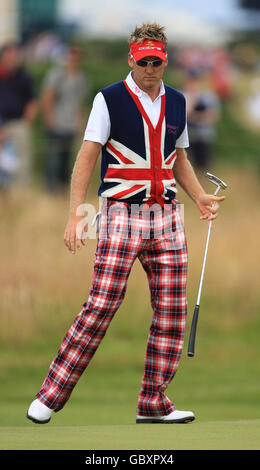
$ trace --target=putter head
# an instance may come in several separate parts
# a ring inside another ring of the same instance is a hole
[[[226,189],[227,188],[227,184],[224,182],[219,178],[210,173],[209,174],[207,171],[206,176],[211,182],[220,187],[223,189]]]

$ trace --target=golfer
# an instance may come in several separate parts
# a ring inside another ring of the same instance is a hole
[[[185,102],[184,96],[178,91],[164,84],[162,80],[167,63],[167,38],[161,24],[146,23],[135,28],[129,39],[128,63],[131,70],[126,79],[103,89],[96,95],[88,122],[83,143],[77,157],[72,176],[71,187],[70,213],[63,240],[71,253],[75,253],[85,242],[78,229],[84,216],[77,216],[77,208],[84,203],[87,191],[96,162],[101,151],[101,181],[98,193],[103,203],[98,223],[99,230],[90,295],[66,335],[43,383],[27,412],[27,417],[37,423],[47,423],[51,418],[53,411],[57,412],[63,408],[79,379],[96,351],[124,297],[128,277],[134,262],[138,257],[148,277],[153,315],[148,338],[143,377],[138,398],[136,423],[185,423],[195,419],[193,412],[177,410],[175,405],[165,392],[177,371],[183,347],[187,309],[186,288],[187,266],[187,246],[176,193],[176,180],[195,203],[200,213],[200,218],[210,220],[217,216],[219,204],[224,198],[206,194],[197,179],[185,151],[189,145],[187,132]]]

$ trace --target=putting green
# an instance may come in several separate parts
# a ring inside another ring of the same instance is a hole
[[[103,449],[110,450],[155,450],[159,449],[182,450],[248,450],[259,449],[260,419],[245,420],[193,422],[189,424],[157,425],[130,424],[126,425],[107,425],[71,426],[56,426],[52,424],[44,425],[30,425],[22,427],[0,427],[0,450],[99,450]]]

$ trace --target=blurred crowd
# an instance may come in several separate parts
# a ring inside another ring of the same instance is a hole
[[[218,122],[221,117],[222,102],[232,99],[234,87],[234,69],[231,56],[227,49],[221,47],[209,49],[192,46],[178,50],[173,57],[174,69],[178,68],[181,72],[181,83],[184,85],[182,90],[186,98],[186,108],[190,147],[188,153],[193,165],[198,172],[209,169],[214,160],[214,150],[217,137],[217,128]]]
[[[8,43],[2,47],[0,57],[0,187],[2,191],[8,190],[13,183],[23,186],[31,185],[33,174],[33,147],[32,126],[37,116],[41,113],[44,129],[45,146],[44,155],[44,184],[47,191],[55,193],[68,187],[71,171],[71,155],[75,139],[85,123],[83,119],[83,107],[88,91],[88,80],[81,70],[82,58],[82,49],[78,46],[72,45],[67,47],[63,52],[62,59],[50,68],[44,78],[40,95],[36,97],[33,80],[23,63],[23,55],[20,46],[14,43]]]
[[[56,193],[68,188],[71,174],[71,156],[74,150],[75,139],[82,133],[86,124],[86,100],[89,94],[89,85],[88,76],[82,70],[84,56],[81,47],[75,45],[65,46],[55,35],[41,34],[24,49],[14,43],[9,43],[1,47],[0,56],[0,189],[7,190],[14,184],[27,185],[31,184],[33,176],[33,144],[32,129],[37,116],[41,116],[44,129],[43,182],[47,192]],[[186,98],[190,146],[187,153],[197,170],[208,170],[213,162],[218,123],[221,117],[223,102],[232,99],[235,75],[234,59],[226,48],[207,50],[197,47],[186,47],[172,52],[168,66],[176,73],[180,72],[180,80],[182,91]],[[41,86],[40,96],[36,96],[33,80],[25,65],[28,60],[33,64],[49,59],[53,65],[48,70]],[[252,91],[252,97],[248,96],[248,112],[259,117],[259,110],[256,105],[260,98],[257,80]]]

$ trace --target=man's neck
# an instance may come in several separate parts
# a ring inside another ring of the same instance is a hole
[[[160,92],[161,82],[154,87],[152,88],[147,88],[142,86],[134,76],[134,73],[132,73],[132,78],[139,88],[143,91],[149,95],[152,101],[156,101],[155,100],[158,96]]]

